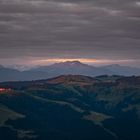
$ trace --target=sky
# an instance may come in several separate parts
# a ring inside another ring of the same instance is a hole
[[[116,64],[135,66],[140,67],[140,0],[0,0],[0,64],[7,65],[17,64],[36,65],[45,65],[49,64],[53,62],[59,62],[67,60],[77,60],[95,65]]]

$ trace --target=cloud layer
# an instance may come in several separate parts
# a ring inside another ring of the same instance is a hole
[[[3,60],[7,59],[11,60],[27,58],[41,59],[62,58],[74,58],[107,59],[122,60],[130,59],[136,60],[135,65],[139,64],[140,56],[140,0],[1,0],[0,3],[0,63],[7,62]]]

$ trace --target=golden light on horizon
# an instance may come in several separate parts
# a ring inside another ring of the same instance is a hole
[[[45,64],[50,63],[57,63],[71,61],[79,61],[83,63],[95,63],[99,60],[95,59],[92,59],[80,58],[75,59],[69,58],[64,59],[66,58],[51,58],[53,59],[47,59],[37,60],[34,62],[40,63],[38,64],[43,64],[47,63]]]
[[[82,63],[96,64],[96,65],[100,64],[115,63],[122,63],[127,62],[131,62],[135,61],[131,59],[121,60],[116,60],[102,59],[88,58],[53,58],[51,59],[42,59],[33,61],[33,63],[35,63],[41,65],[45,65],[54,63],[58,63],[70,61],[80,61]]]

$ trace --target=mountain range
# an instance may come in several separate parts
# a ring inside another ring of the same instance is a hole
[[[93,77],[101,75],[118,75],[129,76],[136,75],[136,76],[140,75],[140,68],[129,67],[127,66],[122,66],[114,64],[115,65],[110,65],[98,67],[93,66],[81,63],[82,62],[76,61],[66,61],[68,62],[63,62],[57,63],[47,66],[39,66],[36,68],[31,68],[30,70],[26,70],[22,71],[12,68],[7,68],[3,66],[0,66],[0,81],[23,81],[32,80],[45,79],[55,77],[61,75],[69,74],[78,75],[84,75]]]

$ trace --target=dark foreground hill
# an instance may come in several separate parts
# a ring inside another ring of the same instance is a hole
[[[139,132],[140,128],[140,77],[101,76],[94,78],[78,75],[63,75],[52,79],[35,81],[27,82],[16,82],[0,83],[0,138],[3,140],[10,140],[8,139],[17,140],[59,140],[57,139],[66,140],[94,140],[140,140],[140,134]]]

